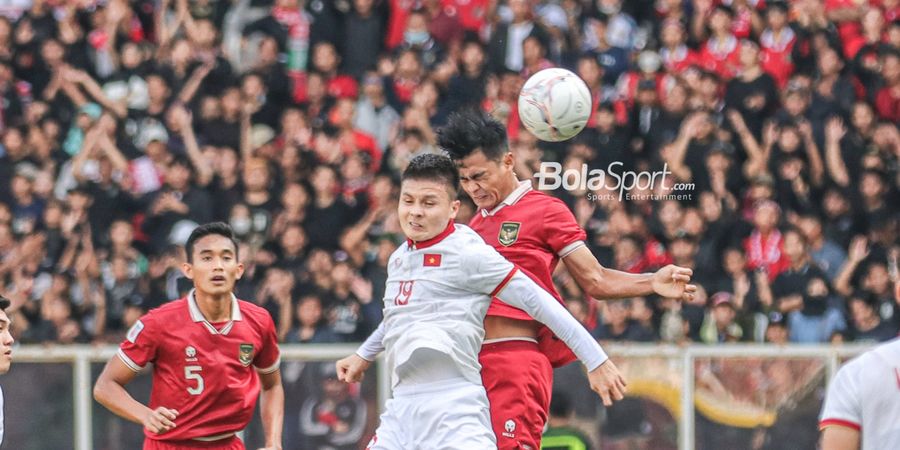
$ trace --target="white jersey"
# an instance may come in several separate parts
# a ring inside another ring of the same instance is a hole
[[[447,355],[464,378],[475,384],[481,384],[479,354],[485,333],[483,321],[492,297],[508,286],[509,303],[524,310],[547,325],[572,348],[575,353],[591,370],[606,360],[605,354],[582,326],[552,297],[526,276],[517,273],[516,267],[483,241],[481,237],[467,226],[451,223],[445,231],[429,241],[403,244],[390,256],[384,302],[384,318],[380,327],[361,349],[371,346],[373,340],[381,343],[371,351],[363,350],[357,352],[367,360],[382,349],[386,350],[386,362],[392,370],[392,388],[401,382],[401,367],[415,358],[417,350],[428,349],[433,351],[418,353]]]
[[[854,359],[842,367],[831,381],[820,418],[820,429],[833,425],[845,426],[861,431],[861,450],[900,450],[900,339],[894,339],[871,350]]]

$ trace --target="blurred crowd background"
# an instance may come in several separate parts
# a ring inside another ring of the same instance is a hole
[[[613,170],[670,171],[669,181],[694,184],[686,200],[609,200],[610,192],[556,191],[588,232],[588,244],[604,266],[641,273],[672,263],[693,268],[700,294],[691,304],[651,297],[598,303],[586,298],[563,269],[555,279],[573,314],[601,340],[682,343],[884,341],[900,331],[898,256],[900,122],[900,0],[722,0],[275,0],[12,1],[0,2],[0,291],[13,300],[13,333],[20,343],[117,343],[141,313],[186,293],[191,283],[180,274],[184,241],[195,225],[217,219],[230,223],[240,238],[240,255],[247,269],[236,293],[269,309],[284,343],[360,342],[380,321],[387,258],[402,239],[395,212],[399,175],[413,155],[436,151],[435,134],[452,110],[484,108],[506,124],[519,178],[531,179],[543,161]],[[530,74],[553,65],[572,69],[591,87],[595,106],[587,129],[570,142],[540,143],[519,124],[516,107],[518,90]],[[464,201],[461,223],[474,213],[472,202]]]

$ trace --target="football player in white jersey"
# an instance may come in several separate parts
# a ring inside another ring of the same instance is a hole
[[[12,347],[14,340],[11,334],[10,329],[11,321],[5,311],[11,304],[10,300],[0,296],[0,374],[4,374],[9,371],[12,361]],[[0,391],[0,444],[2,444],[4,432],[3,401],[2,389]]]
[[[428,154],[415,157],[403,174],[399,212],[401,226],[408,240],[390,256],[384,303],[384,318],[380,326],[355,354],[336,363],[339,379],[348,382],[358,381],[364,371],[379,352],[386,351],[386,362],[390,369],[393,398],[388,401],[379,427],[368,448],[373,450],[454,449],[480,450],[496,448],[496,438],[491,426],[489,404],[481,379],[478,355],[484,336],[483,320],[492,297],[496,296],[544,323],[570,347],[587,368],[589,381],[594,390],[621,400],[625,390],[624,381],[599,345],[562,305],[467,227],[453,222],[460,204],[458,200],[459,177],[455,164],[445,156]]]
[[[863,354],[843,366],[831,381],[820,417],[819,427],[822,432],[821,450],[900,450],[900,339],[893,339]]]

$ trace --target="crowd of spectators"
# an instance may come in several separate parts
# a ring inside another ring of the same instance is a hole
[[[608,192],[556,191],[588,233],[589,246],[605,266],[637,273],[672,263],[693,268],[700,293],[690,304],[651,297],[599,303],[586,299],[563,270],[556,281],[571,310],[599,339],[680,342],[886,340],[900,331],[898,252],[900,121],[900,0],[698,0],[268,0],[17,0],[0,6],[0,291],[13,300],[14,331],[20,343],[118,342],[141,313],[186,293],[191,283],[180,274],[184,241],[195,225],[217,219],[230,223],[240,239],[240,256],[247,268],[236,293],[269,309],[284,343],[359,342],[380,320],[387,258],[402,238],[395,211],[399,174],[414,155],[437,151],[434,136],[451,111],[481,107],[506,124],[519,178],[530,180],[543,161],[605,169],[670,172],[669,180],[693,185],[681,200],[644,198],[622,201]],[[553,145],[535,140],[517,120],[517,92],[530,74],[550,66],[570,67],[591,87],[595,107],[586,130],[570,141]],[[476,211],[465,201],[459,218],[463,223]]]

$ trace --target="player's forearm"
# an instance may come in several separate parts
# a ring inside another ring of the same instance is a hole
[[[383,321],[359,348],[356,352],[358,356],[368,361],[374,361],[378,354],[385,350],[383,342],[384,335],[385,335],[384,323]]]
[[[583,291],[592,297],[599,300],[605,300],[648,295],[653,293],[652,280],[652,274],[632,274],[603,267],[586,246],[582,246],[565,256],[562,260]]]
[[[599,300],[607,300],[649,295],[653,294],[652,279],[653,273],[634,274],[602,267],[583,284],[581,279],[577,277],[579,284],[585,292],[592,297]]]
[[[95,385],[93,394],[96,401],[118,416],[135,423],[143,425],[144,418],[151,413],[150,408],[135,400],[122,386],[115,382],[110,380],[105,380],[101,378]]]
[[[601,365],[608,357],[598,343],[576,319],[559,302],[527,276],[520,272],[515,274],[497,296],[506,303],[524,310],[535,319],[548,326],[559,338],[563,340],[590,371]]]
[[[263,389],[260,397],[261,405],[261,417],[265,434],[266,448],[282,449],[282,438],[284,411],[284,391],[280,382],[267,389]]]

